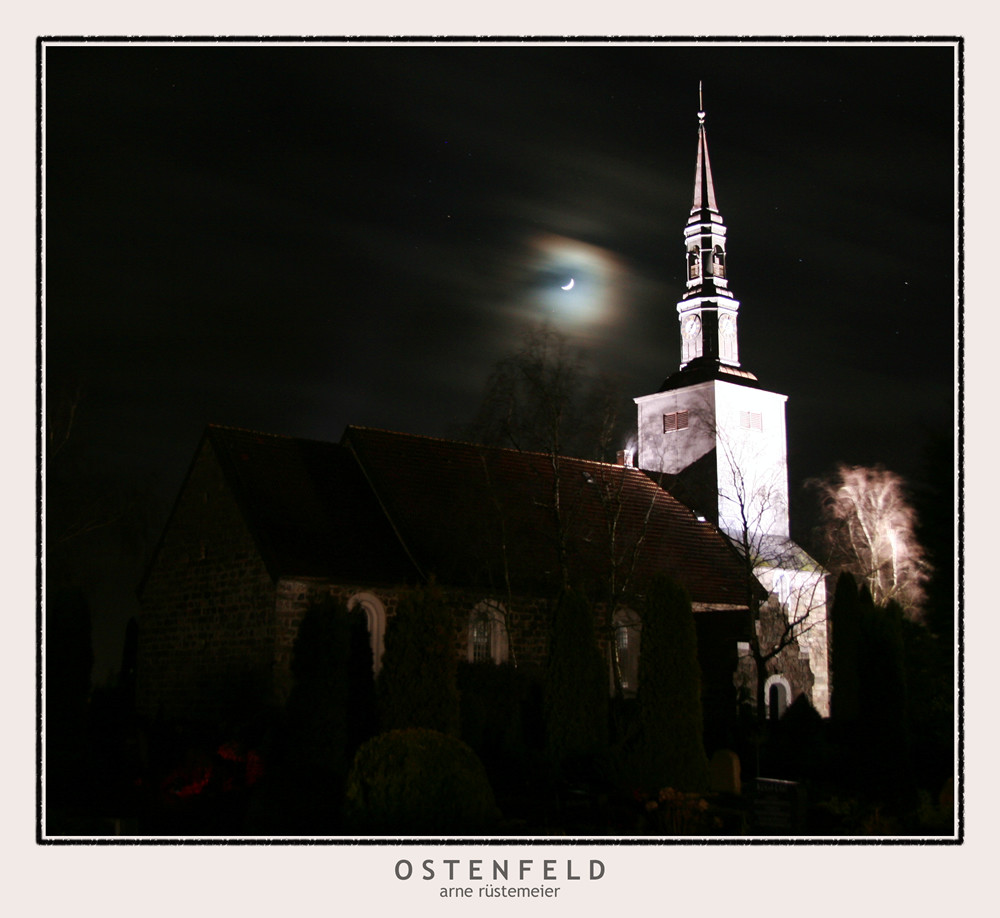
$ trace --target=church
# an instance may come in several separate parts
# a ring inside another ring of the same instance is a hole
[[[727,230],[717,204],[703,110],[698,112],[698,143],[692,208],[683,232],[686,262],[686,288],[677,306],[681,343],[680,366],[653,394],[634,399],[638,410],[638,466],[645,471],[670,476],[672,493],[703,513],[750,560],[755,576],[773,600],[780,634],[764,630],[759,615],[756,639],[759,646],[766,636],[795,644],[811,675],[810,702],[822,716],[829,716],[830,688],[828,655],[826,574],[821,567],[790,539],[785,408],[786,396],[763,389],[754,374],[740,367],[738,339],[739,301],[733,296],[727,275]],[[765,686],[768,699],[782,708],[798,693],[781,671],[772,673]],[[754,655],[769,652],[767,647],[757,646]],[[751,649],[742,643],[744,656]]]
[[[681,365],[654,393],[637,398],[637,446],[610,463],[350,426],[336,444],[212,425],[202,438],[140,588],[137,706],[147,717],[218,722],[232,704],[251,698],[279,705],[290,691],[292,650],[298,626],[309,605],[330,594],[366,614],[375,674],[400,595],[413,586],[434,581],[453,615],[455,656],[472,664],[545,668],[551,604],[563,584],[583,591],[595,606],[598,644],[608,663],[609,694],[634,696],[642,622],[632,607],[652,577],[665,573],[686,587],[696,617],[705,717],[733,717],[739,701],[765,706],[774,718],[802,694],[823,717],[830,714],[825,572],[789,538],[785,396],[766,390],[739,362],[739,305],[728,285],[726,227],[717,206],[703,112],[699,112],[693,207],[683,231],[686,285],[677,307],[681,342]]]

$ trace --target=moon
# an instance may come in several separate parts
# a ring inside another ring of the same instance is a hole
[[[572,290],[576,281],[571,277],[567,285],[561,287],[562,290],[567,291]]]

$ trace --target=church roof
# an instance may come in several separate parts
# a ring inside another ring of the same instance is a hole
[[[572,579],[600,598],[613,576],[620,585],[626,578],[637,588],[655,572],[666,572],[685,585],[693,601],[709,604],[745,604],[745,584],[742,564],[725,538],[638,469],[541,453],[530,453],[350,426],[341,442],[354,453],[406,548],[427,574],[434,573],[440,582],[501,587],[508,572],[516,590],[549,590],[558,587],[560,528],[555,521],[554,506],[557,480],[563,539]]]
[[[745,605],[743,565],[728,541],[642,471],[618,465],[497,448],[360,427],[348,427],[339,445],[212,425],[202,445],[214,454],[272,577],[318,577],[354,583],[409,583],[432,576],[445,585],[504,591],[507,577],[514,592],[548,595],[560,585],[560,544],[562,540],[572,581],[598,599],[605,597],[611,579],[639,588],[653,573],[666,572],[685,585],[694,602],[712,605]],[[557,480],[562,526],[557,526],[553,509]]]
[[[670,375],[661,385],[657,391],[662,392],[685,387],[712,380],[718,380],[758,388],[760,384],[755,374],[740,368],[721,363],[715,357],[700,357],[691,361],[681,369]]]
[[[413,581],[419,575],[403,550],[353,458],[337,444],[210,425],[206,434],[272,577],[307,576],[394,582]]]

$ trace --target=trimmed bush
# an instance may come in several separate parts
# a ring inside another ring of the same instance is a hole
[[[474,752],[462,741],[437,731],[419,728],[390,731],[374,738],[359,749],[348,779],[345,808],[348,830],[357,835],[456,835],[485,834],[495,829],[500,817],[486,772]]]

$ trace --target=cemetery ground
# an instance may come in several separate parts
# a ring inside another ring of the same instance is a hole
[[[465,730],[467,742],[483,765],[497,813],[487,837],[684,837],[735,838],[759,836],[949,838],[955,831],[954,779],[947,748],[912,742],[905,750],[882,747],[870,737],[854,735],[799,703],[761,732],[751,720],[729,734],[730,743],[712,751],[709,786],[697,791],[628,786],[617,773],[613,742],[606,752],[557,771],[547,761],[537,730],[538,712],[523,706],[518,733]],[[294,767],[280,748],[275,725],[262,722],[207,728],[141,722],[112,692],[92,700],[86,728],[72,737],[48,737],[45,780],[44,833],[47,837],[254,837],[369,835],[365,825],[345,817],[345,772],[334,769]],[[432,799],[435,788],[420,788],[424,775],[405,784],[407,795]],[[411,822],[406,833],[378,831],[403,837],[429,835]],[[455,812],[461,814],[465,801],[451,793]],[[460,814],[453,832],[464,834]]]

